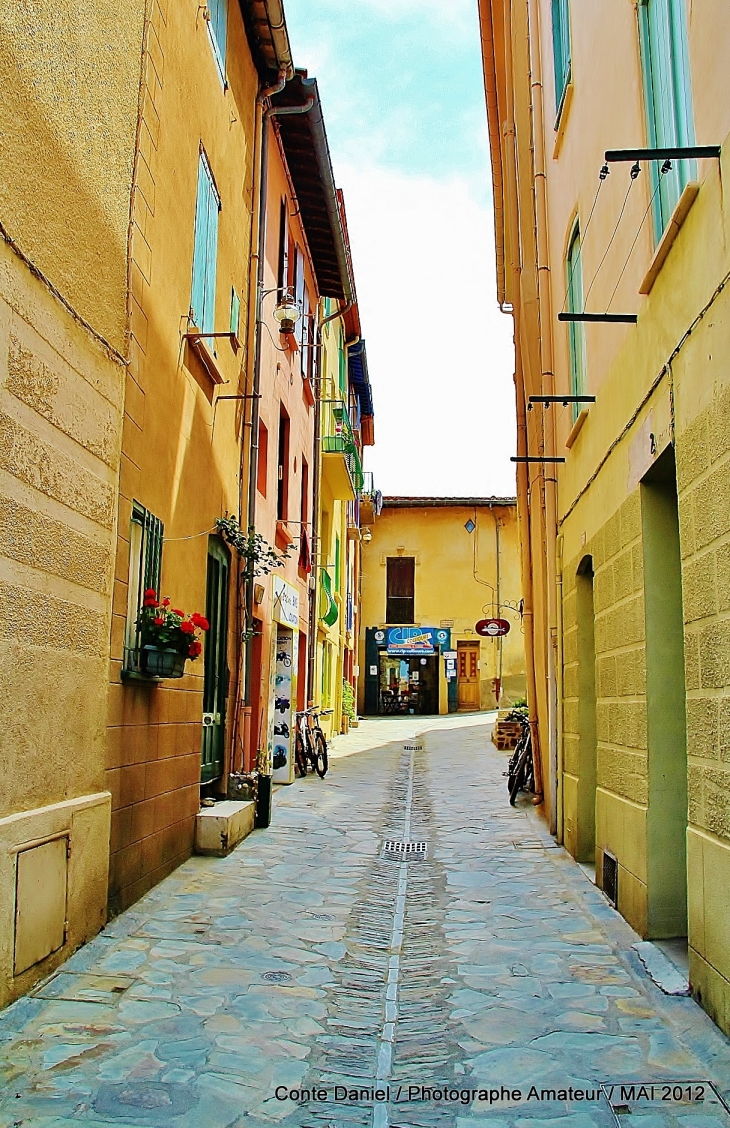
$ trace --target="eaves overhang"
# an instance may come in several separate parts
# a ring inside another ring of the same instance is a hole
[[[416,508],[489,508],[504,506],[515,506],[517,501],[516,497],[436,497],[432,496],[420,497],[398,496],[384,496],[383,501],[383,508],[397,509]]]
[[[294,71],[291,47],[288,35],[283,4],[283,0],[239,0],[247,36],[253,59],[260,78],[267,85],[271,85],[281,73],[285,73],[287,80],[293,76]]]
[[[497,56],[497,42],[499,29],[495,28],[492,0],[479,0],[479,19],[490,153],[492,171],[497,295],[500,306],[504,305],[507,297],[506,272],[506,255],[503,154],[502,149],[502,129],[499,105],[499,72]]]
[[[283,90],[272,97],[272,104],[277,107],[304,105],[311,100],[312,104],[308,112],[275,117],[311,254],[320,295],[341,300],[348,303],[353,299],[353,288],[341,215],[316,79],[308,77],[306,70],[296,70],[291,81],[287,82]]]

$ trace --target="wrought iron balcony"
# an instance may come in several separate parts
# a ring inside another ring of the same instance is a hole
[[[359,452],[347,411],[343,402],[339,400],[325,400],[322,404],[323,409],[322,420],[322,448],[323,456],[339,455],[344,462],[350,482],[352,495],[358,497],[363,487],[363,472]]]

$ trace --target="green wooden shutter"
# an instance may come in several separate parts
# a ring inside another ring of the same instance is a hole
[[[571,54],[568,0],[552,0],[552,25],[555,83],[555,107],[556,117],[560,113],[566,89],[571,77]]]
[[[240,312],[240,298],[235,288],[232,287],[231,297],[230,331],[238,340],[239,336]]]
[[[641,0],[638,11],[640,39],[649,142],[652,147],[668,147],[694,144],[684,0]],[[694,161],[673,161],[671,171],[660,176],[658,163],[652,162],[650,170],[653,193],[659,185],[654,201],[654,224],[656,241],[661,237],[685,185],[694,176]]]
[[[206,250],[205,281],[205,287],[203,321],[203,332],[213,332],[215,319],[215,303],[217,260],[219,199],[209,171],[208,172],[209,179],[207,188],[208,202],[208,216]]]
[[[566,263],[567,283],[567,308],[569,312],[583,312],[583,290],[581,248],[579,230],[576,226],[570,242]],[[571,395],[583,395],[585,391],[585,336],[583,323],[568,322],[571,387]],[[580,404],[572,404],[573,421],[577,418]]]

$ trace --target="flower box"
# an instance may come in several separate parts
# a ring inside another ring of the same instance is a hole
[[[170,678],[180,678],[184,676],[187,656],[171,648],[163,648],[147,645],[141,649],[141,664],[143,673],[151,677]]]

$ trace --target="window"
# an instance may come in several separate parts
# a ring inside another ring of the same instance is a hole
[[[277,519],[284,522],[287,520],[288,510],[289,462],[289,418],[282,404],[280,412],[277,471],[278,482],[277,505]]]
[[[202,333],[211,333],[214,329],[218,230],[218,217],[220,209],[220,200],[205,153],[201,150],[200,154],[195,224],[191,310],[192,320]]]
[[[414,624],[414,587],[415,559],[411,557],[387,558],[386,568],[387,575],[386,623]]]
[[[161,563],[164,527],[160,520],[134,500],[130,525],[130,547],[125,648],[123,668],[128,671],[139,671],[139,629],[137,621],[142,608],[145,589],[152,589],[160,596]]]
[[[301,248],[295,244],[294,249],[293,266],[294,300],[302,315],[304,312],[304,299],[305,295],[304,274],[304,269],[305,265],[304,254]],[[295,329],[295,336],[301,351],[303,341],[304,320],[303,316],[296,322]]]
[[[640,0],[638,11],[649,143],[653,147],[686,146],[694,143],[687,43],[685,0]],[[658,162],[651,162],[652,192],[659,188],[654,197],[654,225],[657,242],[661,237],[684,187],[694,174],[693,161],[672,161],[672,170],[660,176]]]
[[[302,532],[306,531],[306,527],[308,520],[308,504],[309,482],[309,469],[307,459],[302,454],[301,467],[301,494],[300,517]]]
[[[288,206],[286,196],[281,200],[280,211],[279,244],[277,274],[277,300],[281,300],[289,283],[289,242],[288,219]]]
[[[230,329],[231,334],[235,337],[237,343],[239,342],[240,314],[240,297],[235,288],[236,287],[232,287],[231,294]]]
[[[257,473],[257,489],[265,499],[267,493],[268,446],[268,430],[260,418],[258,430],[258,450]]]
[[[213,52],[222,82],[226,86],[226,73],[225,68],[227,28],[227,0],[208,0],[208,28]]]
[[[567,288],[566,307],[568,312],[578,313],[583,311],[583,289],[581,251],[579,228],[576,224],[571,237],[566,262],[566,276]],[[568,322],[570,365],[571,395],[577,396],[585,394],[585,371],[586,365],[584,324],[579,322]],[[572,404],[572,415],[574,422],[579,413],[580,404]]]
[[[556,128],[565,98],[567,87],[571,80],[571,51],[568,0],[552,0],[552,23],[554,63]]]

